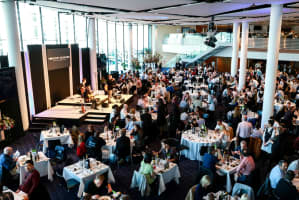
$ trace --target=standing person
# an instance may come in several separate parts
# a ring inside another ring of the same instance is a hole
[[[162,99],[161,98],[158,100],[158,104],[157,119],[157,125],[159,129],[160,137],[164,136],[163,135],[163,132],[166,131],[167,127],[166,128],[167,124],[166,118],[167,112],[167,108]]]
[[[108,103],[111,103],[112,91],[114,87],[115,83],[115,81],[111,74],[109,74],[108,77],[107,84],[105,88],[105,89],[108,94]]]
[[[252,125],[251,123],[247,121],[247,116],[245,116],[247,115],[243,116],[243,121],[239,123],[237,128],[236,135],[239,142],[241,142],[241,140],[245,140],[247,143],[248,145],[249,143],[249,138],[251,134],[252,130]]]
[[[38,186],[40,182],[40,175],[38,171],[34,168],[34,165],[32,160],[27,160],[25,163],[25,169],[27,173],[23,182],[19,187],[19,189],[15,192],[18,193],[21,191],[27,194],[29,198],[30,198],[32,194]]]
[[[11,173],[13,171],[15,171],[16,167],[16,162],[17,158],[13,158],[13,148],[11,147],[5,147],[2,154],[0,156],[0,172],[1,182],[1,186],[5,185],[6,186],[13,189],[13,187],[14,189],[16,184],[14,180],[15,179]]]
[[[95,132],[94,127],[93,125],[89,124],[88,123],[87,130],[85,133],[84,140],[85,143],[90,136],[94,135]]]
[[[130,155],[130,149],[131,149],[130,145],[130,141],[129,137],[126,136],[126,129],[121,129],[121,137],[119,137],[116,141],[116,145],[114,153],[116,154],[120,163],[125,162],[123,161],[128,160],[128,158]]]
[[[77,152],[76,152],[78,157],[81,159],[84,158],[84,157],[86,153],[86,148],[83,135],[80,134],[78,137],[78,139]]]
[[[140,95],[141,95],[142,85],[142,83],[139,76],[136,77],[136,82],[137,94]]]

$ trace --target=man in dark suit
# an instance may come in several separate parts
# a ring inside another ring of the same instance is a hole
[[[102,161],[102,151],[101,149],[106,143],[102,138],[98,136],[100,134],[96,132],[94,132],[94,135],[89,137],[87,140],[85,144],[86,144],[87,155],[92,158],[95,158],[97,160]]]
[[[130,155],[130,141],[129,137],[126,136],[126,129],[121,129],[121,137],[116,140],[116,145],[115,152],[114,152],[117,156],[118,157],[118,161],[122,162],[127,159]]]
[[[288,170],[284,178],[281,178],[277,185],[276,189],[274,190],[274,194],[281,199],[295,200],[299,199],[299,195],[297,190],[295,186],[293,185],[292,180],[294,179],[295,175],[294,171]]]
[[[152,128],[151,130],[152,124],[152,117],[150,113],[149,112],[149,108],[146,108],[144,113],[140,116],[142,123],[142,127],[144,135],[144,139],[145,137],[148,138],[152,138],[152,136],[150,135]],[[146,142],[148,142],[147,140]]]

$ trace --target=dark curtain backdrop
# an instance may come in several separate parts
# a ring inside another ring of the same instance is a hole
[[[6,131],[5,132],[6,137],[6,141],[0,143],[0,146],[4,145],[23,135],[23,128],[22,123],[19,103],[18,96],[17,86],[15,74],[15,69],[14,67],[10,67],[8,68],[0,69],[0,103],[0,107],[2,114],[3,114],[15,120],[15,126],[13,129]]]

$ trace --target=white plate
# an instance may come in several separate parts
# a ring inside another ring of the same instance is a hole
[[[111,200],[111,197],[109,196],[101,196],[101,197],[97,199],[99,200]]]

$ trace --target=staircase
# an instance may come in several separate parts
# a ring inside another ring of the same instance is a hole
[[[188,66],[193,65],[196,63],[200,63],[204,61],[218,53],[224,49],[228,47],[229,46],[218,46],[214,49],[212,49],[204,53],[200,54],[191,60],[188,61],[186,65],[186,67],[190,67]]]
[[[102,114],[104,113],[98,114],[100,113],[95,113],[89,112],[91,113],[88,113],[85,117],[83,121],[85,123],[90,123],[103,124],[108,118],[110,114],[111,113],[106,114],[108,113]]]

